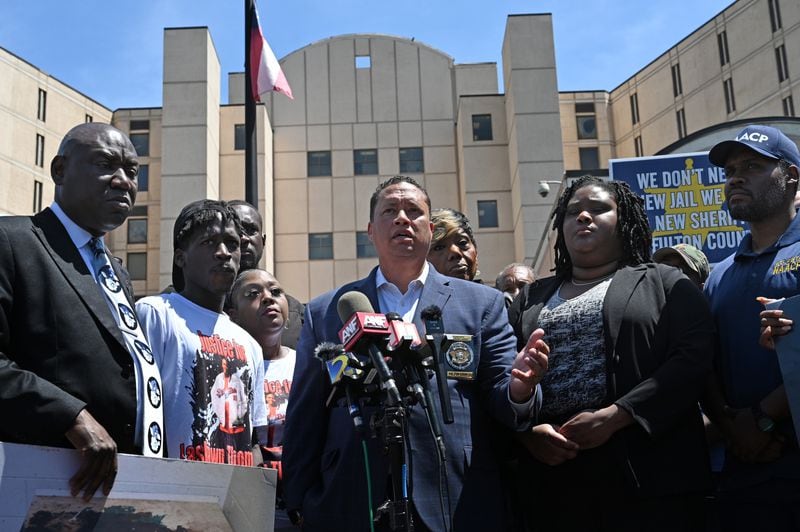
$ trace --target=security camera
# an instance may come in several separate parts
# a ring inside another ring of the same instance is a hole
[[[539,195],[544,198],[547,197],[550,191],[550,187],[548,183],[542,181],[541,180],[539,184],[538,191]]]

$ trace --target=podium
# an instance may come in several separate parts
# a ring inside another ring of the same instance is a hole
[[[193,531],[273,532],[277,470],[119,454],[118,459],[118,473],[112,490],[106,498],[98,491],[89,503],[70,495],[68,480],[79,468],[80,456],[76,450],[7,443],[0,443],[0,530],[47,530],[114,531],[138,529],[164,531],[184,530]]]

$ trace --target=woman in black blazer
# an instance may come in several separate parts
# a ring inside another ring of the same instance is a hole
[[[650,262],[651,235],[642,200],[624,183],[583,176],[564,192],[555,209],[553,228],[557,231],[555,276],[537,281],[520,292],[508,313],[521,347],[532,330],[541,327],[551,348],[548,371],[541,382],[544,404],[537,424],[519,439],[523,445],[519,482],[522,497],[529,502],[526,523],[531,530],[566,531],[702,530],[703,525],[702,498],[709,485],[708,459],[698,401],[711,366],[714,327],[703,294],[676,269]]]

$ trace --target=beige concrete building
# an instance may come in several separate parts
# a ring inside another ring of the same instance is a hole
[[[561,92],[559,96],[565,172],[568,177],[589,173],[607,175],[608,159],[706,150],[720,140],[730,137],[748,121],[766,122],[781,128],[800,143],[800,121],[796,119],[800,97],[800,64],[791,59],[800,56],[800,2],[785,0],[740,0],[733,3],[611,91]],[[547,238],[536,258],[537,271],[544,276],[552,266],[552,245]]]
[[[95,120],[108,123],[112,116],[111,110],[4,49],[0,48],[0,211],[0,215],[29,214],[37,212],[52,202],[54,186],[50,177],[50,162],[57,151],[60,140],[69,129],[78,123]]]
[[[738,0],[614,89],[558,93],[551,15],[509,15],[502,47],[503,94],[498,92],[498,69],[495,63],[461,64],[443,52],[410,39],[370,34],[335,36],[309,45],[285,56],[281,62],[296,99],[275,95],[258,107],[259,208],[264,216],[267,235],[265,262],[291,293],[303,301],[365,274],[377,263],[366,235],[369,196],[384,177],[401,172],[417,178],[428,190],[435,207],[455,207],[467,213],[476,231],[482,277],[490,283],[502,266],[513,261],[535,262],[544,273],[550,261],[547,221],[562,178],[588,172],[605,175],[608,159],[660,153],[691,143],[694,150],[708,142],[707,132],[738,121],[795,116],[795,102],[800,98],[799,67],[791,58],[800,56],[800,3],[786,0]],[[244,194],[244,79],[240,72],[228,75],[229,103],[220,102],[220,64],[207,28],[167,28],[164,33],[163,107],[109,110],[0,49],[0,121],[11,134],[0,141],[0,213],[30,214],[37,185],[44,205],[53,197],[47,166],[64,131],[87,116],[111,122],[130,134],[144,164],[135,213],[109,238],[112,249],[128,263],[138,295],[154,293],[170,283],[173,223],[182,205],[199,198],[240,199]],[[49,97],[46,121],[37,119],[37,94],[44,89]],[[44,165],[36,165],[36,135],[44,136]],[[554,182],[546,198],[538,193],[541,180]]]

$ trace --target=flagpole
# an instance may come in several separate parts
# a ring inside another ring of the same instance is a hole
[[[258,209],[258,180],[257,157],[256,105],[252,91],[251,76],[251,63],[250,59],[251,49],[251,36],[254,23],[253,19],[255,7],[254,0],[244,0],[245,16],[245,81],[244,85],[245,97],[245,134],[246,138],[245,153],[245,200]]]

